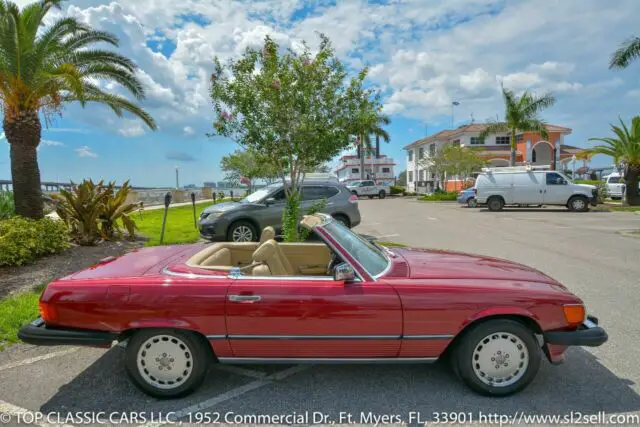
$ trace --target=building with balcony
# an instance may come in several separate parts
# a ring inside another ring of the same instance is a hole
[[[368,180],[374,180],[377,184],[388,185],[393,185],[395,181],[394,167],[396,164],[393,159],[385,155],[373,156],[369,155],[364,158],[364,178]],[[360,159],[357,155],[347,155],[340,158],[338,167],[335,171],[339,181],[348,185],[348,184],[362,179],[360,168],[361,168]]]
[[[477,155],[487,161],[487,166],[494,167],[508,166],[510,159],[510,137],[507,133],[501,134],[490,134],[483,141],[479,137],[480,133],[484,130],[486,125],[482,124],[467,124],[452,130],[444,130],[416,141],[404,147],[407,152],[406,162],[407,170],[407,189],[422,193],[428,193],[438,188],[454,191],[462,188],[462,180],[457,177],[446,177],[442,183],[435,174],[429,160],[444,144],[454,144],[475,150]],[[521,132],[516,134],[516,164],[547,165],[554,170],[563,170],[574,155],[586,150],[568,145],[564,141],[566,136],[571,134],[571,129],[554,125],[546,125],[549,139],[545,140],[537,132]]]

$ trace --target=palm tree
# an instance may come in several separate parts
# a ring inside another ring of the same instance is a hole
[[[510,166],[515,166],[516,160],[516,133],[527,131],[536,132],[540,134],[542,138],[548,139],[548,134],[544,120],[540,119],[538,115],[543,110],[555,104],[556,100],[552,94],[548,93],[538,97],[526,91],[519,97],[512,91],[503,87],[502,92],[505,104],[505,121],[501,122],[496,120],[488,122],[486,127],[480,135],[480,139],[483,140],[490,134],[503,133],[510,133],[510,146],[511,150],[510,161]]]
[[[625,68],[630,65],[633,60],[640,58],[640,37],[632,37],[625,41],[614,53],[611,58],[609,68]]]
[[[603,143],[596,146],[590,151],[596,154],[604,154],[612,157],[617,165],[622,163],[624,167],[623,178],[625,182],[627,203],[632,206],[640,206],[640,197],[638,183],[640,172],[640,116],[635,116],[632,120],[630,130],[621,118],[620,120],[621,126],[610,125],[615,137],[608,138],[590,138],[590,141],[599,141]]]
[[[72,17],[60,18],[44,29],[44,19],[51,8],[59,6],[61,0],[42,0],[26,6],[21,10],[13,1],[0,0],[0,100],[3,112],[3,128],[10,147],[11,167],[16,213],[30,218],[41,218],[43,214],[37,153],[36,149],[40,142],[42,126],[40,112],[46,122],[54,114],[60,113],[64,104],[78,101],[83,107],[90,102],[106,104],[119,116],[127,112],[142,119],[151,129],[156,129],[156,124],[151,116],[134,103],[119,95],[103,91],[98,84],[99,80],[116,82],[139,100],[144,99],[144,89],[135,75],[137,67],[130,59],[111,51],[92,48],[95,43],[105,43],[118,46],[118,38],[111,33],[94,30],[89,26]]]
[[[375,158],[379,158],[380,152],[380,139],[387,143],[390,141],[390,137],[387,131],[382,127],[390,124],[391,120],[387,115],[378,113],[370,123],[364,133],[364,138],[361,139],[361,142],[358,146],[358,155],[360,159],[360,173],[361,179],[365,179],[364,172],[364,159],[367,153],[375,154]],[[373,147],[371,136],[375,136],[375,153]]]

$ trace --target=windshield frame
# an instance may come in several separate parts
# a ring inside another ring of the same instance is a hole
[[[382,250],[374,243],[369,241],[358,234],[340,224],[328,215],[316,214],[325,217],[323,223],[315,227],[313,231],[320,231],[318,233],[333,250],[341,257],[343,261],[351,265],[354,270],[363,281],[375,281],[386,274],[390,269],[393,263],[386,251]],[[339,227],[343,227],[345,232],[353,234],[365,247],[373,252],[382,256],[386,261],[385,268],[375,274],[371,272],[354,256],[341,245],[340,241],[336,239],[333,233],[325,227],[331,223]]]

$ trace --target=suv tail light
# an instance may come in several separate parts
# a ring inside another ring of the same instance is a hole
[[[348,201],[350,203],[358,203],[358,196],[352,194],[349,198]]]

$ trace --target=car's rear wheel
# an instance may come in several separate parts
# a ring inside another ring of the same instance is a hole
[[[589,209],[589,202],[587,198],[583,196],[574,196],[569,200],[568,205],[569,210],[576,212],[587,212]]]
[[[386,192],[383,190],[381,190],[378,195],[380,199],[384,199],[386,196]]]
[[[227,234],[227,240],[234,242],[253,242],[258,241],[258,234],[256,229],[253,224],[247,221],[237,221],[230,225]]]
[[[472,197],[467,200],[467,207],[470,208],[476,208],[477,206],[477,202],[475,198],[473,197]]]
[[[507,319],[498,319],[482,323],[474,327],[463,336],[453,355],[454,369],[466,384],[475,391],[481,394],[495,396],[505,396],[521,391],[533,380],[540,366],[540,347],[532,331],[524,325],[516,321]]]
[[[173,398],[187,395],[200,386],[206,374],[207,368],[211,360],[211,353],[201,338],[191,332],[169,329],[141,330],[132,336],[127,346],[126,367],[128,374],[138,388],[149,395],[160,398]]]
[[[498,211],[502,210],[504,206],[504,202],[502,198],[497,196],[493,196],[488,199],[487,204],[488,207],[490,211]]]

